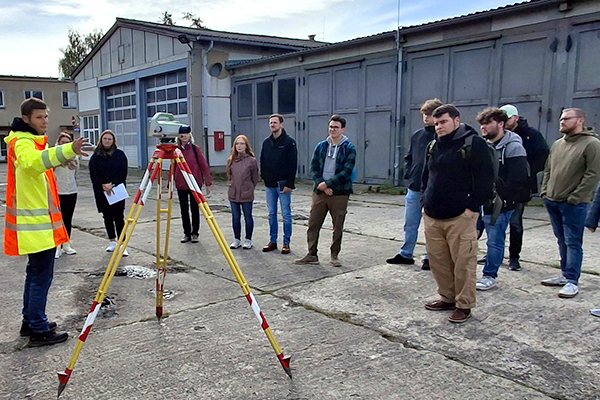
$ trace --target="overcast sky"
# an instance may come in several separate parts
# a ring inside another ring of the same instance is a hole
[[[166,9],[171,13],[176,24],[188,27],[188,22],[182,19],[183,12],[191,12],[200,17],[207,28],[218,30],[300,38],[316,33],[317,39],[330,42],[346,40],[396,29],[397,25],[408,26],[495,8],[516,2],[500,0],[218,0],[174,0],[168,1],[146,0],[0,0],[0,75],[58,77],[58,61],[62,54],[59,49],[68,46],[67,29],[69,25],[85,34],[97,28],[106,33],[119,17],[156,22]]]

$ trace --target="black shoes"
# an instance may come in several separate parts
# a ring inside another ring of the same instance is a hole
[[[38,347],[43,346],[52,345],[64,342],[68,339],[68,335],[66,332],[58,333],[54,331],[47,331],[49,332],[39,333],[32,332],[29,339],[28,347]]]
[[[522,269],[518,258],[510,258],[509,260],[509,264],[508,266],[509,270],[516,271],[518,271]]]
[[[487,255],[481,258],[482,259],[477,260],[477,264],[480,265],[485,265],[487,260]]]
[[[32,332],[32,331],[28,324],[22,321],[22,325],[20,329],[20,336],[30,336]],[[57,322],[49,322],[49,327],[50,331],[55,331],[57,326]]]
[[[190,241],[191,241],[191,237],[187,235],[183,235],[185,236],[181,239],[181,243],[186,243]]]
[[[410,264],[414,264],[414,259],[410,258],[406,258],[400,255],[401,254],[396,254],[393,258],[387,259],[386,262],[390,264],[405,264],[409,265]]]
[[[430,270],[431,268],[430,269],[429,259],[423,259],[422,263],[421,270]]]

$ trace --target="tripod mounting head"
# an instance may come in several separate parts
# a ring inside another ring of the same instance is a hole
[[[167,143],[176,142],[173,140],[183,133],[191,133],[191,128],[187,125],[183,124],[175,119],[173,115],[169,113],[157,113],[151,118],[148,130],[148,136],[159,138],[161,143]]]

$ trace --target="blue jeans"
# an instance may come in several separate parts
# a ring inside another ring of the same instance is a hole
[[[241,239],[241,213],[243,209],[245,225],[245,238],[251,241],[253,232],[254,225],[253,218],[252,214],[253,202],[249,202],[239,203],[230,201],[230,204],[232,212],[232,223],[234,234],[235,239]]]
[[[41,252],[28,255],[28,261],[26,269],[26,276],[23,297],[23,308],[22,312],[23,318],[23,322],[28,323],[33,332],[49,332],[49,323],[45,312],[48,292],[52,282],[53,276],[56,248],[52,248]]]
[[[548,212],[551,221],[554,234],[557,239],[559,249],[561,270],[567,281],[576,285],[580,276],[583,256],[583,251],[582,246],[583,242],[584,224],[587,212],[588,203],[581,203],[576,205],[572,205],[566,202],[555,202],[544,198],[544,203]]]
[[[506,231],[515,210],[510,210],[499,214],[498,218],[495,224],[491,226],[491,215],[483,215],[482,218],[485,228],[487,236],[487,251],[486,262],[483,271],[483,276],[488,276],[493,278],[497,278],[498,272],[503,260],[504,256],[506,235]]]
[[[281,207],[281,211],[283,219],[283,227],[284,231],[283,242],[284,245],[289,245],[291,239],[292,231],[291,199],[291,193],[281,193],[278,188],[274,188],[266,187],[266,197],[269,216],[270,234],[270,242],[277,243],[278,233],[277,202],[279,201]]]
[[[405,197],[405,212],[404,235],[404,242],[399,253],[402,257],[412,259],[414,250],[418,239],[418,231],[422,216],[422,211],[420,202],[422,197],[422,193],[408,189],[408,193]],[[427,258],[427,253],[424,257]]]

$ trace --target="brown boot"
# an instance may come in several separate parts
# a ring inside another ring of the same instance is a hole
[[[269,242],[268,244],[263,247],[262,251],[265,252],[269,252],[277,249],[277,243]]]
[[[471,314],[471,309],[466,309],[456,308],[451,316],[448,318],[450,322],[455,323],[463,323],[467,321],[470,318]]]
[[[441,300],[437,300],[435,301],[429,302],[425,304],[425,308],[429,310],[435,311],[439,311],[454,310],[455,308],[455,303],[451,303],[445,302]]]

